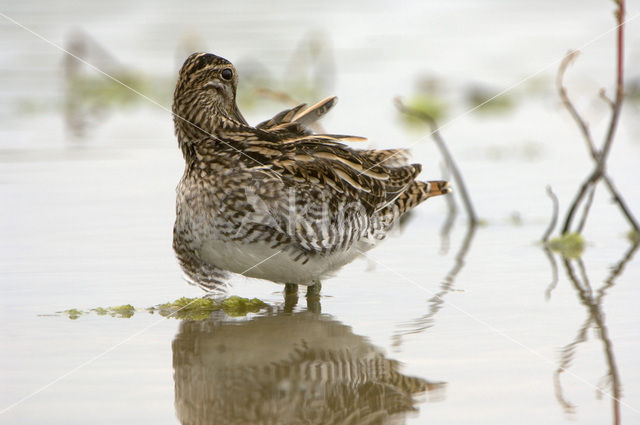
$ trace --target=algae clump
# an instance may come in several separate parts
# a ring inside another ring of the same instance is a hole
[[[225,313],[232,317],[243,316],[249,313],[257,312],[266,306],[266,304],[257,298],[249,299],[236,296],[232,296],[222,301],[222,307]]]
[[[170,302],[147,308],[146,311],[151,314],[157,313],[166,318],[173,318],[181,320],[190,320],[195,321],[208,319],[212,312],[222,310],[228,315],[233,317],[244,316],[250,313],[257,312],[268,305],[256,298],[250,299],[236,296],[232,296],[221,301],[217,301],[209,298],[191,298],[183,297]],[[99,307],[86,311],[76,309],[72,309],[56,312],[67,315],[70,319],[74,320],[85,314],[92,312],[100,316],[104,316],[108,315],[119,318],[130,318],[135,314],[136,310],[130,303],[125,305],[110,307]]]
[[[150,309],[150,312],[156,312],[165,317],[172,317],[185,320],[203,320],[208,318],[214,310],[215,311],[220,310],[221,307],[219,303],[207,298],[191,298],[183,297],[171,302],[161,304],[154,308]]]
[[[435,95],[424,93],[420,93],[412,96],[407,102],[407,108],[418,113],[423,113],[436,120],[440,119],[447,115],[447,111],[448,107],[443,99]],[[402,118],[405,124],[414,127],[420,127],[425,125],[429,125],[429,122],[414,115],[409,113],[410,114],[402,114]]]
[[[135,309],[132,305],[128,304],[123,305],[114,307],[111,307],[107,309],[108,311],[113,317],[128,318],[132,317],[135,313]]]
[[[65,310],[61,312],[67,315],[68,315],[69,319],[74,320],[78,319],[84,312],[80,310],[73,308],[71,309]]]
[[[135,308],[129,304],[119,306],[111,307],[99,307],[91,309],[90,311],[95,313],[100,316],[110,315],[113,317],[124,318],[128,318],[132,317],[135,313]]]
[[[549,242],[549,246],[552,250],[561,254],[566,258],[572,259],[579,258],[582,254],[584,250],[585,244],[584,238],[578,233],[568,233],[558,237],[554,238]]]

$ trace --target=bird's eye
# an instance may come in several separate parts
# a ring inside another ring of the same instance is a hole
[[[222,70],[221,75],[223,79],[227,80],[231,80],[233,76],[233,72],[230,68],[226,68]]]

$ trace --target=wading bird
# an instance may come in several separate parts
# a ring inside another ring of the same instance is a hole
[[[236,106],[237,71],[226,59],[207,53],[196,53],[189,56],[180,70],[173,101],[175,132],[186,163],[184,174],[178,186],[173,248],[188,280],[208,290],[215,290],[223,286],[229,272],[286,284],[288,291],[297,290],[297,284],[308,285],[307,296],[318,295],[321,280],[329,276],[383,239],[396,220],[404,213],[430,197],[448,193],[450,189],[447,181],[416,181],[422,165],[408,163],[408,152],[401,149],[375,150],[359,150],[348,147],[343,142],[362,138],[332,134],[314,134],[310,127],[337,102],[334,96],[309,107],[304,104],[285,110],[254,127],[248,124]]]

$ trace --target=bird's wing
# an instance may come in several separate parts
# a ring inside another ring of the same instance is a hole
[[[298,123],[304,127],[308,127],[317,121],[329,111],[337,102],[337,97],[333,96],[324,99],[317,103],[309,107],[304,103],[292,108],[281,111],[272,118],[257,125],[256,128],[264,130],[272,130],[279,126],[285,125],[289,123]]]
[[[255,158],[255,163],[260,163],[272,170],[294,185],[309,184],[326,189],[329,195],[343,200],[361,203],[369,214],[391,202],[409,187],[421,170],[420,164],[414,164],[391,167],[378,163],[379,158],[392,153],[384,152],[375,156],[371,150],[362,152],[348,147],[340,142],[340,137],[335,135],[312,135],[295,139],[272,141],[253,141],[244,146],[243,151]]]
[[[397,167],[407,165],[411,157],[410,150],[403,148],[398,149],[390,149],[378,150],[374,149],[364,150],[359,150],[358,154],[365,156],[375,163],[383,165],[387,167]]]

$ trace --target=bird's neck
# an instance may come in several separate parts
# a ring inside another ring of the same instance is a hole
[[[199,107],[188,107],[194,104],[184,102],[179,104],[174,104],[173,110],[175,131],[179,145],[183,153],[184,158],[187,160],[195,153],[195,145],[206,139],[221,141],[226,140],[230,134],[248,126],[246,121],[239,111],[234,101],[233,107],[228,111],[220,105],[214,104],[200,104],[194,103]]]

